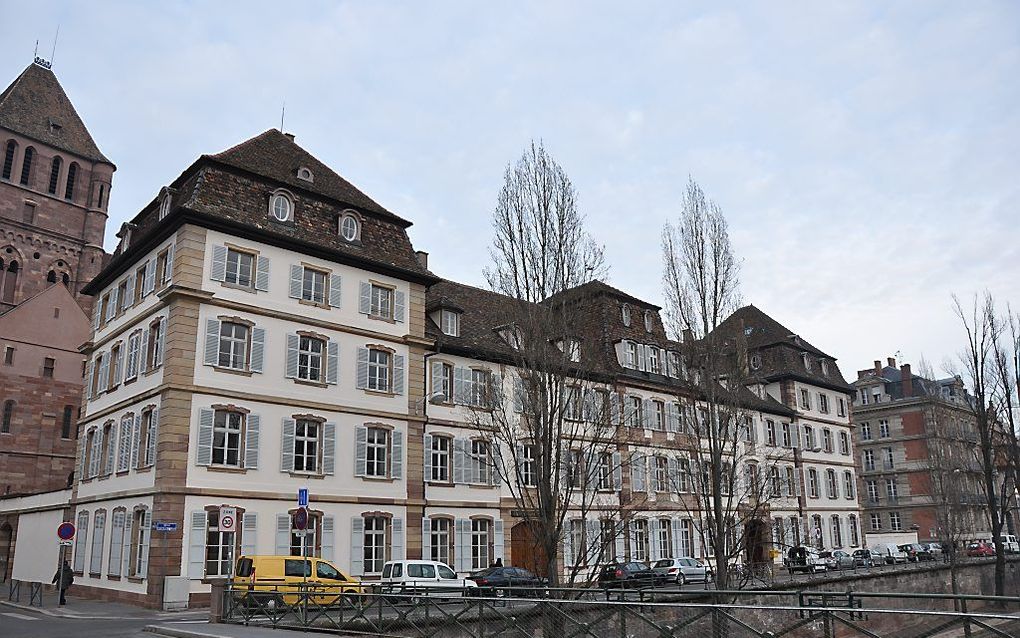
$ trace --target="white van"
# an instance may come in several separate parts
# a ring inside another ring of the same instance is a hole
[[[476,594],[478,585],[474,581],[458,577],[450,567],[441,562],[424,560],[401,560],[399,561],[389,561],[384,564],[381,581],[381,592],[388,593],[445,596],[459,596]]]
[[[902,550],[894,543],[883,543],[871,548],[872,553],[877,555],[883,559],[886,564],[904,563],[908,562],[908,554]]]
[[[1015,535],[1007,534],[999,535],[1003,545],[1003,551],[1007,554],[1015,554],[1020,553],[1020,543]]]

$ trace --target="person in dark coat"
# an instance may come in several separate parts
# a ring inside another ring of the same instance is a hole
[[[66,558],[62,565],[54,575],[51,583],[57,585],[59,592],[59,605],[66,605],[66,600],[65,595],[68,588],[73,584],[74,576],[73,571]]]

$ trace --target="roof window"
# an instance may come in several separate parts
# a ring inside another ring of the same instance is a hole
[[[292,199],[283,191],[277,191],[272,194],[270,198],[270,203],[269,212],[272,219],[281,222],[289,222],[293,221],[293,213],[294,207]]]
[[[314,181],[314,177],[312,172],[309,168],[305,167],[300,167],[297,171],[297,178],[310,183]]]
[[[622,318],[623,322],[626,327],[630,327],[631,323],[631,309],[629,304],[625,303],[622,306]]]

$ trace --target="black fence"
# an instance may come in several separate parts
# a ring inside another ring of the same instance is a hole
[[[887,593],[798,591],[640,590],[501,588],[493,591],[404,589],[386,591],[376,587],[344,592],[328,587],[300,585],[226,587],[223,593],[222,621],[230,623],[278,628],[413,638],[663,638],[686,636],[701,638],[815,638],[949,638],[1020,637],[1020,598]]]

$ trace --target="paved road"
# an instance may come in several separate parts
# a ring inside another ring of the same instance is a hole
[[[170,617],[154,612],[118,616],[73,618],[54,615],[63,612],[50,610],[40,611],[0,604],[0,638],[141,638],[145,636],[151,638],[152,634],[143,634],[142,629],[146,626],[154,623],[185,628],[200,628],[207,625],[206,621],[207,611],[191,612]]]

